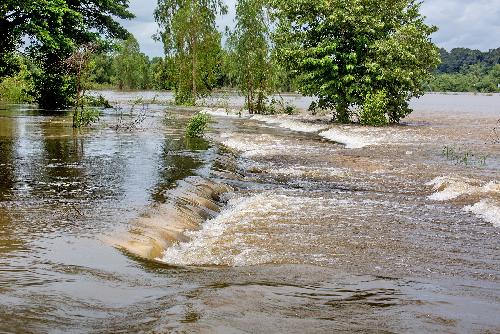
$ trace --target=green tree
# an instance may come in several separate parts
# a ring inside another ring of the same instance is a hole
[[[286,0],[273,0],[278,20],[275,40],[278,46],[278,57],[297,79],[298,88],[301,93],[318,97],[318,102],[310,106],[335,110],[334,117],[338,122],[350,122],[356,107],[362,107],[368,96],[377,96],[377,92],[382,91],[387,98],[386,113],[390,122],[397,122],[411,111],[408,106],[408,101],[413,97],[423,94],[423,81],[437,65],[439,61],[439,51],[428,37],[437,29],[427,26],[419,12],[420,3],[412,0],[329,0],[325,1],[305,0],[291,2]]]
[[[166,55],[174,59],[175,77],[175,99],[177,104],[195,104],[198,97],[208,94],[215,84],[217,77],[217,67],[221,50],[221,34],[217,31],[215,21],[217,14],[226,14],[226,7],[221,0],[158,0],[158,6],[155,12],[155,18],[163,31],[160,35],[163,42]]]
[[[114,83],[112,81],[115,76],[113,65],[113,59],[112,55],[108,52],[100,52],[92,57],[90,65],[90,75],[89,80],[91,83],[93,88],[108,87]]]
[[[171,90],[175,88],[174,75],[175,68],[174,67],[174,59],[170,57],[163,58],[161,57],[154,57],[151,62],[150,71],[151,87],[156,90]]]
[[[72,103],[71,99],[76,88],[75,75],[65,67],[65,61],[79,46],[92,42],[98,41],[102,38],[126,37],[127,32],[115,19],[116,17],[124,19],[132,18],[133,14],[128,11],[128,0],[48,0],[24,1],[4,0],[0,6],[0,76],[5,75],[7,66],[12,63],[11,55],[21,44],[24,38],[29,39],[28,52],[39,69],[33,73],[34,89],[34,96],[41,107],[52,109],[66,107]]]
[[[150,81],[149,74],[149,59],[145,54],[140,52],[139,44],[135,38],[131,35],[119,45],[118,51],[113,60],[113,67],[115,76],[114,80],[119,89],[144,89],[149,88]]]
[[[230,35],[229,42],[234,70],[239,88],[243,94],[245,94],[246,105],[250,113],[262,113],[265,107],[264,103],[267,95],[273,91],[272,84],[272,64],[270,58],[269,33],[269,19],[263,0],[238,0],[236,7],[236,24],[234,32]]]

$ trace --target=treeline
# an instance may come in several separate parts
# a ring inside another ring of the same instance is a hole
[[[163,57],[156,57],[150,58],[140,51],[139,44],[132,34],[125,40],[121,41],[117,41],[109,51],[96,54],[92,56],[89,65],[88,84],[90,88],[95,89],[143,90],[148,89],[160,90],[172,88],[167,75],[170,72]]]
[[[441,61],[429,83],[428,89],[432,91],[459,92],[481,92],[485,93],[500,92],[500,48],[490,50],[486,52],[464,48],[455,48],[449,52],[444,49],[440,49]]]
[[[118,41],[108,51],[98,53],[92,56],[89,65],[87,83],[89,88],[94,89],[143,90],[149,89],[154,90],[176,90],[175,57],[149,57],[140,51],[139,43],[131,34],[126,40]],[[213,70],[214,80],[208,85],[208,89],[220,89],[224,88],[237,89],[238,76],[242,73],[238,63],[238,57],[232,52],[229,40],[228,45],[220,49],[216,61],[216,65]],[[267,64],[274,67],[266,69],[273,74],[268,83],[275,92],[290,92],[294,90],[293,81],[285,70],[275,64]],[[259,64],[255,64],[255,72],[261,71]]]

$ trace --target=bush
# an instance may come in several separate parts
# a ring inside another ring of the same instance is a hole
[[[109,101],[105,99],[102,95],[97,96],[99,97],[91,96],[85,96],[84,100],[85,98],[84,104],[91,107],[97,107],[108,108],[112,108],[112,106],[109,102]]]
[[[211,119],[210,115],[209,115],[205,113],[198,113],[190,119],[186,127],[186,136],[190,138],[201,137],[204,133]]]
[[[285,114],[289,115],[293,115],[298,113],[298,110],[292,105],[288,102],[284,101],[284,100],[281,96],[277,99],[273,98],[272,97],[270,101],[263,104],[264,106],[262,109],[261,114],[268,115]]]
[[[100,118],[100,114],[99,110],[92,108],[76,108],[74,112],[73,126],[76,128],[84,127],[89,126],[94,123],[98,122]]]
[[[4,78],[0,83],[0,101],[11,103],[30,103],[34,101],[30,96],[30,92],[32,89],[32,82],[28,78],[28,71],[26,65],[21,65],[21,70],[15,75],[8,77]]]
[[[386,115],[387,110],[389,106],[390,102],[386,92],[387,91],[381,90],[374,93],[369,93],[366,97],[362,106],[359,116],[359,122],[364,125],[380,126],[388,124],[388,119]]]

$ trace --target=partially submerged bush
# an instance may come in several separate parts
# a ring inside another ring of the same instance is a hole
[[[98,109],[92,108],[77,108],[74,112],[73,126],[76,128],[84,127],[89,126],[94,123],[98,122],[100,118],[100,113]]]
[[[112,105],[108,102],[110,101],[106,100],[100,93],[100,95],[96,97],[94,96],[85,96],[84,100],[85,98],[84,104],[91,107],[97,107],[108,108],[112,108]]]
[[[262,110],[262,114],[268,115],[281,114],[293,115],[298,113],[298,111],[293,105],[288,102],[284,101],[284,100],[281,96],[277,99],[273,98],[272,97],[268,104],[267,102]]]
[[[359,116],[359,122],[364,125],[381,126],[388,124],[388,119],[386,115],[390,101],[385,90],[381,90],[374,93],[369,93],[366,97],[360,111]]]
[[[186,136],[192,138],[204,136],[203,135],[211,119],[210,115],[206,114],[207,113],[200,112],[192,117],[189,121],[186,127]]]

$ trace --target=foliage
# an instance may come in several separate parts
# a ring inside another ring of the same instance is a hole
[[[91,84],[92,88],[96,87],[109,86],[114,86],[113,80],[115,75],[114,71],[113,62],[113,56],[109,52],[103,51],[92,56],[90,66],[89,81]]]
[[[140,52],[139,42],[131,35],[119,44],[119,50],[113,59],[114,81],[117,85],[119,89],[144,89],[149,88],[149,58],[144,54]]]
[[[488,69],[485,65],[479,63],[470,66],[457,73],[451,73],[435,74],[428,84],[428,90],[442,92],[480,92],[485,93],[500,92],[500,63]]]
[[[137,130],[139,127],[145,120],[147,116],[147,112],[149,111],[149,104],[144,102],[141,97],[133,102],[129,110],[128,109],[126,114],[121,106],[115,107],[115,111],[119,112],[118,122],[115,124],[109,127],[117,131],[122,130],[130,131]],[[136,107],[141,106],[141,109]],[[138,108],[138,112],[136,112]]]
[[[75,83],[76,89],[74,98],[73,127],[78,128],[82,126],[86,126],[96,121],[96,117],[92,111],[85,108],[85,103],[87,100],[85,94],[87,89],[88,83],[87,83],[89,75],[89,66],[91,59],[97,48],[96,44],[88,43],[75,50],[71,56],[66,59],[65,63],[70,70],[74,73]]]
[[[380,126],[385,125],[389,122],[386,114],[389,103],[389,99],[386,90],[382,90],[373,93],[368,93],[362,106],[359,115],[359,122],[364,125]]]
[[[211,119],[210,115],[209,115],[205,113],[201,112],[199,113],[198,113],[190,119],[186,127],[186,136],[190,138],[199,137],[203,136],[204,133]]]
[[[98,122],[100,118],[100,113],[98,109],[92,108],[83,107],[77,113],[76,110],[74,115],[73,122],[73,127],[77,128],[86,127],[91,125],[94,123]]]
[[[264,102],[264,107],[261,113],[267,115],[285,114],[289,115],[293,115],[298,113],[298,111],[293,105],[286,101],[280,96],[276,97],[272,97],[270,100],[266,98]]]
[[[170,57],[160,58],[162,57],[156,57],[151,60],[150,67],[150,87],[156,90],[173,90],[175,87],[175,83],[174,70],[175,72],[174,63],[174,59]]]
[[[0,82],[0,101],[11,103],[31,103],[32,99],[29,93],[32,89],[33,84],[30,80],[30,76],[28,68],[25,63],[21,63],[19,72],[11,76],[5,77]]]
[[[5,74],[10,55],[18,48],[23,40],[29,40],[27,51],[37,66],[38,70],[33,72],[34,91],[33,95],[42,108],[54,109],[66,107],[72,104],[71,98],[76,84],[72,73],[66,69],[64,62],[76,48],[87,43],[100,40],[101,36],[108,37],[122,37],[126,35],[126,30],[116,21],[115,17],[126,19],[134,17],[127,9],[129,0],[98,0],[76,1],[55,0],[33,1],[24,1],[4,0],[0,6],[0,77]]]
[[[109,101],[102,96],[103,95],[98,95],[97,97],[89,95],[84,97],[84,105],[92,107],[112,108],[112,106]]]
[[[256,113],[262,113],[265,107],[264,103],[267,94],[272,92],[271,81],[272,73],[272,69],[270,57],[269,34],[269,20],[263,0],[238,0],[236,7],[236,26],[234,32],[230,33],[229,45],[237,83],[240,90],[245,96],[246,106],[251,114]]]
[[[500,48],[490,50],[486,52],[482,52],[478,50],[473,50],[466,48],[454,48],[449,52],[444,49],[440,49],[441,63],[437,68],[436,73],[442,74],[443,73],[458,73],[463,71],[475,64],[482,64],[485,68],[490,68],[500,63]]]
[[[474,166],[476,165],[481,166],[485,166],[488,155],[475,154],[469,149],[465,147],[444,146],[442,151],[442,155],[448,160],[453,161],[456,165],[462,164],[466,166]]]
[[[353,107],[362,105],[369,93],[386,89],[388,98],[387,113],[391,122],[397,122],[411,111],[408,106],[408,101],[423,94],[422,82],[439,62],[438,50],[428,37],[437,28],[427,26],[419,12],[420,3],[410,0],[379,1],[375,0],[339,0],[325,1],[303,0],[299,2],[283,0],[273,0],[278,21],[275,39],[278,47],[277,56],[285,67],[296,77],[299,91],[304,94],[318,97],[318,102],[311,108],[335,109],[334,118],[340,122],[350,122]]]
[[[221,36],[216,28],[215,21],[216,15],[226,13],[226,7],[221,0],[159,0],[155,15],[155,19],[163,30],[160,35],[163,42],[166,56],[174,58],[175,78],[175,100],[177,104],[194,105],[198,97],[207,95],[215,84],[217,67],[221,50],[220,44]]]

